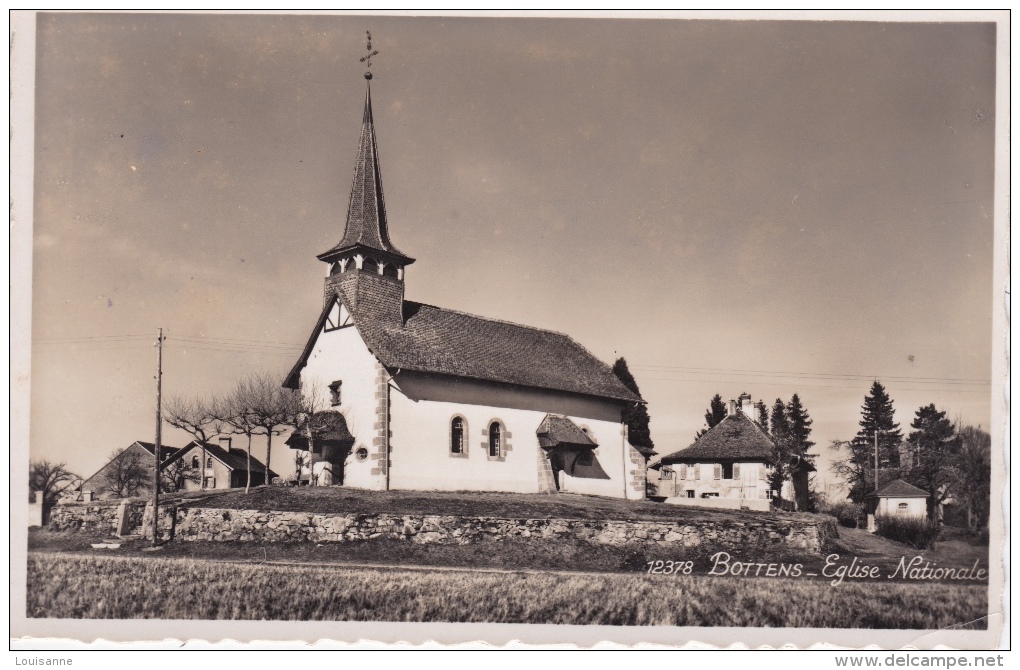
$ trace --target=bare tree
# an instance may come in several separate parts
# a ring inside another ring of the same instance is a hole
[[[303,431],[307,440],[308,450],[309,486],[314,486],[316,481],[314,474],[314,450],[315,438],[312,419],[314,415],[325,408],[325,398],[318,388],[314,385],[303,391],[299,390],[291,392],[288,399],[289,405],[289,412],[285,426],[298,431]]]
[[[272,440],[273,436],[278,436],[297,423],[297,418],[303,409],[301,392],[283,388],[275,376],[265,373],[250,376],[246,381],[248,396],[248,419],[257,434],[266,435],[267,447],[265,467],[265,483],[270,484],[270,471]]]
[[[991,436],[979,427],[963,426],[957,430],[961,440],[958,462],[959,477],[956,483],[956,491],[967,510],[968,529],[973,531],[987,524],[990,508],[991,462]]]
[[[117,498],[123,498],[136,496],[143,492],[149,491],[151,468],[139,451],[132,449],[122,449],[113,452],[109,463],[103,469],[96,483],[98,492],[108,493]]]
[[[37,493],[43,506],[43,522],[48,518],[49,511],[59,498],[60,494],[82,480],[79,476],[71,472],[63,462],[55,463],[45,460],[33,461],[30,464],[29,478],[30,490]]]
[[[202,451],[201,464],[202,471],[201,480],[201,489],[206,489],[205,469],[207,460],[206,445],[207,441],[220,434],[224,427],[224,411],[221,406],[221,402],[214,397],[191,399],[176,395],[168,398],[163,407],[163,418],[168,424],[191,434],[200,445]]]
[[[252,468],[251,463],[251,449],[252,437],[259,427],[254,421],[255,417],[254,413],[255,395],[252,387],[251,378],[246,378],[239,381],[230,395],[222,399],[218,406],[221,419],[228,425],[233,433],[247,436],[247,450],[245,494],[250,492]]]

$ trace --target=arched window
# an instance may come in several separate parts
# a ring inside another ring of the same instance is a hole
[[[383,269],[383,276],[384,276],[396,279],[398,275],[398,271],[396,266],[392,264],[386,264]]]
[[[362,267],[362,271],[369,272],[373,274],[378,274],[378,263],[374,259],[370,258],[366,258],[363,262]]]
[[[191,467],[194,469],[198,469],[200,464],[199,457],[195,454],[192,458]]]
[[[207,457],[206,462],[206,468],[212,468],[213,466],[213,460],[211,457]]]
[[[908,504],[904,502],[898,504],[897,511],[898,514],[906,514],[908,511]]]
[[[495,458],[501,457],[501,425],[497,422],[492,422],[489,427],[489,433],[488,437],[489,447],[489,456]]]
[[[330,274],[331,276],[339,274],[343,271],[340,262],[334,262],[330,267]]]
[[[465,454],[465,426],[463,418],[459,417],[454,417],[451,422],[450,447],[451,454],[460,455]]]

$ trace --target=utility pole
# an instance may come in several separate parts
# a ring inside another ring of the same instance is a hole
[[[875,457],[875,469],[876,475],[875,490],[877,491],[879,487],[879,447],[878,438],[879,430],[875,428],[874,435]]]
[[[159,545],[158,526],[161,450],[161,426],[162,422],[161,411],[161,387],[162,365],[162,345],[163,341],[162,328],[159,328],[156,346],[157,352],[156,393],[156,423],[154,449],[155,464],[153,478],[153,508],[152,531],[152,546],[155,547]]]

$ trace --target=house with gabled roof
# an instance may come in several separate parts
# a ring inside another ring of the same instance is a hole
[[[928,492],[901,479],[895,479],[883,485],[865,497],[865,505],[868,515],[925,518],[927,514],[927,506]]]
[[[787,501],[796,500],[796,507],[807,509],[807,474],[815,469],[808,459],[794,455],[790,465],[791,481],[784,482],[782,491],[773,491],[770,483],[774,445],[772,438],[758,422],[758,409],[746,392],[736,400],[730,400],[727,416],[686,448],[662,457],[655,466],[659,469],[658,495],[677,504],[768,510],[775,496]]]
[[[73,493],[75,500],[98,500],[119,497],[130,497],[152,494],[152,482],[151,475],[153,471],[155,448],[153,443],[142,441],[135,441],[127,447],[116,452],[112,459],[80,484]],[[160,451],[162,467],[177,454],[178,449],[162,445]]]
[[[314,409],[312,422],[288,441],[290,447],[310,452],[316,482],[383,490],[393,489],[534,492],[562,491],[630,498],[644,498],[646,456],[629,444],[622,411],[643,400],[627,388],[604,362],[566,334],[457,311],[405,299],[406,271],[415,260],[402,252],[390,241],[369,86],[366,96],[354,178],[341,242],[316,257],[325,267],[323,305],[302,352],[283,385],[300,390]]]
[[[180,483],[184,491],[202,490],[204,477],[206,490],[211,489],[244,488],[248,480],[249,458],[246,450],[231,446],[231,437],[220,438],[220,443],[206,442],[204,446],[198,441],[194,440],[179,450],[163,465],[164,470],[177,462],[181,463]],[[260,486],[266,483],[266,467],[260,460],[252,456],[250,460],[251,477],[250,486]],[[279,475],[269,470],[270,483]]]

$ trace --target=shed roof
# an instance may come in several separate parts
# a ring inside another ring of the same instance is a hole
[[[349,429],[344,415],[336,411],[322,411],[314,414],[312,418],[312,430],[314,438],[317,442],[345,444],[349,446],[355,442],[355,438]],[[308,440],[305,427],[301,427],[290,435],[285,442],[291,449],[308,450]]]
[[[598,446],[583,429],[579,427],[571,420],[564,416],[547,414],[541,423],[536,432],[540,446],[544,448],[550,448],[558,446],[571,446],[593,448]]]

